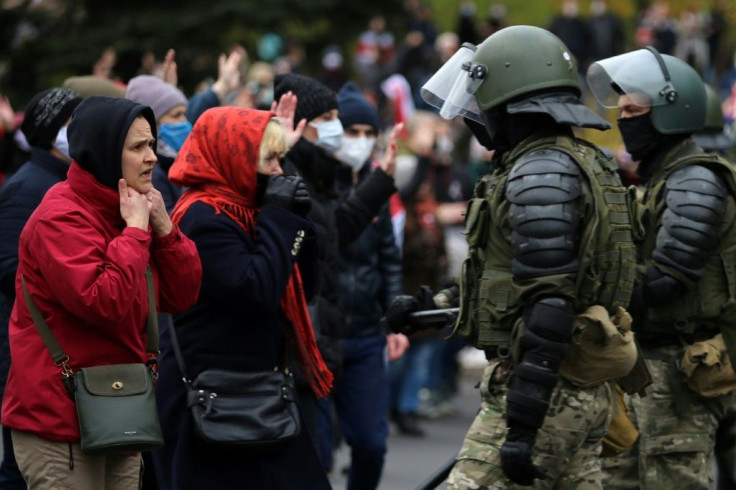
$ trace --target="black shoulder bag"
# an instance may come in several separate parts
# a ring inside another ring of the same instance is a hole
[[[300,433],[301,425],[296,396],[293,374],[277,367],[270,371],[238,372],[214,368],[203,371],[193,381],[188,378],[175,330],[172,325],[169,329],[175,354],[187,392],[187,401],[198,437],[210,445],[249,447],[260,449],[277,448],[295,438]]]
[[[23,275],[21,277],[25,299],[34,322],[56,365],[61,368],[63,381],[70,395],[76,402],[81,438],[81,450],[86,453],[125,453],[146,451],[163,447],[163,438],[159,421],[154,389],[157,362],[155,357],[145,363],[118,364],[83,368],[74,373],[69,366],[69,358],[62,349],[28,292]],[[159,355],[158,326],[153,275],[149,265],[146,271],[149,305],[147,324],[147,352]]]

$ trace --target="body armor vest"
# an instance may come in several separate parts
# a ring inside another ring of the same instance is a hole
[[[632,237],[632,223],[636,222],[636,199],[633,187],[628,190],[621,185],[616,163],[586,141],[566,136],[555,136],[521,144],[503,158],[503,163],[493,173],[482,177],[477,184],[466,215],[464,231],[469,249],[460,274],[460,311],[453,331],[480,349],[495,351],[493,355],[508,355],[513,328],[522,320],[523,296],[534,289],[533,279],[521,285],[514,280],[511,270],[512,254],[509,204],[505,196],[506,182],[515,162],[527,152],[544,149],[563,152],[571,157],[581,169],[583,192],[580,203],[582,217],[579,240],[579,269],[574,275],[574,286],[569,286],[570,281],[560,280],[569,290],[561,291],[565,297],[574,297],[575,312],[580,312],[592,305],[602,305],[612,313],[617,306],[628,306],[635,276],[635,249]],[[545,277],[547,283],[555,278]]]
[[[707,167],[724,179],[730,194],[717,246],[710,254],[703,274],[694,287],[665,306],[658,308],[647,307],[645,318],[633,326],[638,333],[671,335],[700,333],[712,331],[714,336],[718,329],[730,324],[736,330],[736,226],[733,196],[736,196],[736,181],[733,167],[718,156],[706,153],[690,140],[686,140],[675,148],[665,159],[665,163],[653,173],[643,200],[642,224],[645,231],[645,238],[639,250],[639,263],[645,266],[653,265],[652,257],[656,244],[656,237],[666,205],[664,198],[667,178],[676,171],[688,165],[697,165]],[[677,271],[671,272],[658,264],[664,272],[677,277]]]

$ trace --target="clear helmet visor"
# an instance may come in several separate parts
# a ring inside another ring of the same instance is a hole
[[[446,119],[452,119],[458,116],[468,117],[482,124],[481,111],[475,99],[475,93],[483,78],[473,77],[474,72],[471,68],[472,64],[472,58],[477,47],[465,42],[458,50],[422,87],[420,93],[423,100],[440,111],[440,116]]]
[[[668,99],[674,91],[672,84],[666,79],[665,74],[656,55],[646,48],[595,62],[588,69],[586,78],[592,92],[599,103],[603,106],[609,108],[617,108],[619,95],[625,94],[637,105],[645,107],[662,105],[673,102]]]

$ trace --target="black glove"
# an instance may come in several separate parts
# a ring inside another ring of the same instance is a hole
[[[505,441],[502,446],[500,452],[502,468],[506,476],[513,482],[522,486],[532,486],[535,479],[546,480],[546,471],[544,468],[534,465],[531,457],[536,435],[536,431],[530,431],[522,429],[510,428]]]
[[[414,296],[404,295],[397,296],[389,306],[384,317],[381,321],[383,327],[388,326],[392,332],[410,335],[414,330],[408,320],[410,314],[417,311],[421,311],[437,309],[433,299],[434,294],[428,286],[422,285]]]
[[[382,319],[382,323],[388,326],[393,333],[403,333],[408,335],[412,331],[408,322],[408,318],[410,314],[420,309],[420,303],[414,296],[406,295],[399,295],[392,301],[387,310],[385,315]]]
[[[287,176],[279,175],[274,175],[269,178],[268,184],[264,196],[264,204],[275,205],[301,216],[306,216],[311,208],[311,202],[308,190],[300,177],[296,175]]]

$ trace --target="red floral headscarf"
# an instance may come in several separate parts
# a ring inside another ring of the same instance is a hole
[[[260,144],[267,124],[274,116],[273,112],[233,107],[220,107],[210,109],[203,113],[197,121],[169,171],[170,180],[177,185],[188,187],[177,203],[172,214],[172,220],[178,224],[188,208],[195,202],[203,202],[213,207],[217,214],[224,212],[252,235],[254,231],[255,218],[259,210],[256,195],[257,170]],[[307,307],[298,266],[296,264],[280,304],[292,328],[296,341],[301,366],[317,396],[323,397],[328,394],[332,385],[333,376],[326,366],[317,347]]]

